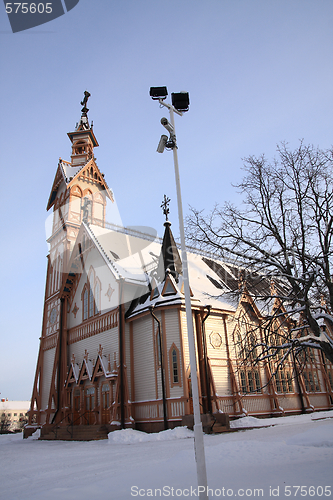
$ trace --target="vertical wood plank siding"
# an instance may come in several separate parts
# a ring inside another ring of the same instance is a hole
[[[55,353],[55,348],[51,348],[43,352],[44,360],[44,367],[43,369],[44,373],[42,381],[42,395],[41,406],[42,410],[45,410],[48,404],[49,394],[50,390],[52,373],[54,361]]]

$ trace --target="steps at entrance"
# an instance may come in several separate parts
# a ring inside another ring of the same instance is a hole
[[[201,420],[203,428],[203,432],[208,434],[215,433],[220,433],[228,431],[230,429],[229,416],[226,414],[217,412],[212,414],[201,414]],[[187,427],[193,430],[194,422],[194,415],[187,415],[182,418],[182,425]]]
[[[57,427],[53,426],[43,426],[41,430],[41,435],[39,439],[44,440],[54,440],[77,441],[86,441],[106,439],[108,438],[108,429],[103,425],[82,425],[73,427],[61,426]]]

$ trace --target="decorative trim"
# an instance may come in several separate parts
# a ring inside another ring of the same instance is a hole
[[[68,333],[68,345],[84,339],[90,337],[118,326],[118,308],[103,315],[94,317],[88,320],[85,320],[84,324],[82,324],[69,330]]]

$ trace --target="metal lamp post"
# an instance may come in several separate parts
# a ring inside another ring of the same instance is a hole
[[[194,443],[198,485],[199,498],[203,500],[208,500],[207,487],[207,478],[202,424],[200,414],[200,409],[198,383],[197,366],[191,302],[186,248],[180,182],[176,139],[174,119],[174,113],[182,116],[184,111],[188,110],[189,102],[189,98],[187,93],[172,94],[172,105],[164,102],[168,93],[166,87],[152,87],[150,90],[150,96],[168,109],[170,114],[170,123],[163,117],[161,121],[162,125],[167,129],[170,134],[169,142],[166,136],[162,136],[157,151],[163,153],[164,147],[172,149],[173,153],[177,196],[179,224],[182,258],[185,300],[189,349],[193,399],[194,421]]]

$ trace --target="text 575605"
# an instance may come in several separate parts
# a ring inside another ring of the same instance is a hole
[[[20,13],[27,14],[25,13],[37,14],[41,14],[45,13],[49,14],[52,13],[52,2],[44,3],[26,3],[28,2],[22,3],[16,3],[9,2],[11,3],[6,3],[6,10],[7,14],[15,13],[14,14]]]

